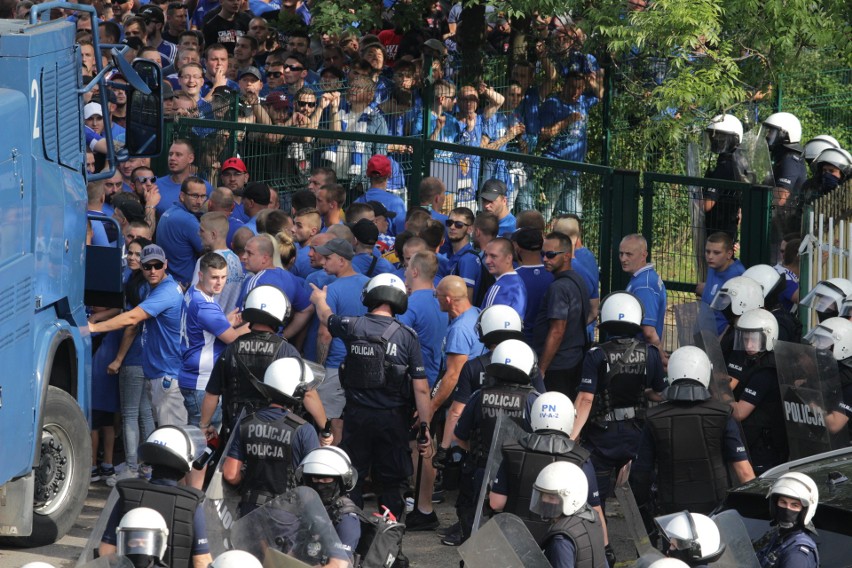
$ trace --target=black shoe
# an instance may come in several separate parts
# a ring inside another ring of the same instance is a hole
[[[452,533],[445,536],[441,538],[441,544],[448,546],[460,546],[464,542],[464,538],[460,529],[458,532]]]
[[[461,531],[461,527],[459,522],[455,522],[455,523],[447,527],[438,529],[437,534],[442,537],[458,532],[459,534]]]
[[[428,514],[424,514],[418,510],[415,510],[408,514],[405,523],[406,527],[406,531],[429,531],[438,528],[439,522],[437,515],[434,511]]]
[[[443,502],[445,498],[445,491],[442,489],[436,489],[432,494],[431,500],[433,504],[438,504]]]

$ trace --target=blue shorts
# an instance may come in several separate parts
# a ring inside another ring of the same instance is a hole
[[[200,422],[202,404],[205,396],[205,391],[192,389],[180,388],[181,394],[183,395],[184,403],[187,413],[187,424],[194,426],[199,426]],[[217,428],[220,426],[222,418],[221,403],[219,403],[211,420],[211,424],[215,425]]]

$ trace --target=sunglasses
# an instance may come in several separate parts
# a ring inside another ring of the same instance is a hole
[[[562,254],[563,254],[567,251],[562,250],[564,251],[541,251],[541,254],[540,252],[542,258],[546,258],[551,260]]]
[[[154,183],[158,180],[156,176],[151,176],[149,177],[136,177],[135,180],[138,183]]]
[[[277,71],[273,71],[275,72],[267,72],[267,77],[270,78],[277,79],[282,77],[283,76],[283,72]]]
[[[461,228],[469,226],[470,224],[465,223],[461,221],[456,221],[448,219],[445,221],[445,225],[449,228],[454,227],[457,229],[461,229]]]
[[[300,72],[305,70],[305,67],[296,66],[292,65],[286,65],[285,63],[284,68],[286,70],[294,71],[296,72]]]
[[[163,269],[164,265],[164,263],[160,262],[155,262],[153,263],[143,264],[141,268],[145,271],[159,270]]]
[[[306,106],[312,108],[316,107],[317,106],[317,102],[305,101],[297,101],[297,105],[300,106]]]

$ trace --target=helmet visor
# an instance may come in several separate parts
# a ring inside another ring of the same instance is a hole
[[[785,143],[787,137],[786,132],[776,127],[768,125],[764,125],[766,128],[766,139],[767,145],[771,148],[777,145]]]
[[[842,305],[845,298],[844,294],[838,289],[825,283],[819,283],[801,302],[802,305],[813,309],[818,312],[834,311],[838,311],[838,306]]]
[[[735,134],[729,132],[725,132],[717,129],[707,129],[705,132],[705,148],[711,152],[717,154],[733,152],[736,148],[737,144],[737,138]]]
[[[563,500],[561,496],[557,494],[549,492],[543,492],[534,486],[530,506],[530,512],[537,514],[543,519],[555,519],[563,515],[564,508],[563,504]]]
[[[660,530],[660,532],[673,548],[677,550],[690,550],[694,545],[698,537],[697,530],[690,514],[684,511],[655,518],[654,520]]]
[[[846,300],[841,307],[839,314],[840,317],[849,318],[852,314],[852,300]]]
[[[831,331],[821,326],[817,326],[805,336],[805,341],[809,342],[816,350],[832,350],[835,341]]]
[[[156,529],[126,528],[128,529],[118,529],[117,548],[118,555],[140,555],[160,557],[160,551],[165,548],[166,541],[166,537],[160,530]]]
[[[749,355],[754,355],[766,351],[767,345],[766,336],[763,330],[748,330],[736,329],[734,339],[734,350],[747,352],[745,353]]]
[[[723,291],[719,291],[715,296],[710,304],[711,308],[718,311],[723,311],[731,306],[732,300],[731,296],[727,293]]]

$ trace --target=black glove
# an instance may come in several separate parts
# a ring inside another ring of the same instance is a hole
[[[432,459],[432,463],[433,467],[437,470],[442,470],[446,467],[449,455],[448,454],[448,449],[443,447],[439,445]]]
[[[614,568],[616,561],[616,557],[613,549],[610,543],[605,546],[605,557],[607,561],[610,568]]]

